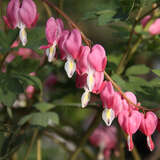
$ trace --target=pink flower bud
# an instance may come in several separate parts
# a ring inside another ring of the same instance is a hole
[[[141,121],[140,128],[141,132],[145,134],[147,137],[147,142],[148,146],[151,151],[154,149],[154,144],[152,140],[151,136],[154,132],[157,126],[158,120],[157,116],[152,112],[148,112],[144,115],[145,114],[141,114],[142,119]]]
[[[148,15],[142,19],[141,22],[140,22],[143,28],[147,25],[148,21],[152,18],[150,17],[152,16]]]
[[[137,100],[135,95],[131,92],[126,92],[124,93],[127,98],[134,104],[137,105]],[[136,109],[134,105],[130,104],[125,100],[127,99],[122,99],[123,110],[128,110],[129,111],[131,109]]]
[[[35,91],[35,87],[31,85],[30,85],[26,88],[26,92],[25,90],[27,98],[30,99],[32,98]]]
[[[151,24],[149,28],[149,32],[151,35],[155,35],[160,34],[160,18],[158,18],[154,21],[155,22]]]

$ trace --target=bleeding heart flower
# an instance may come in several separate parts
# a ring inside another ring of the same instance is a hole
[[[150,150],[151,152],[154,148],[154,144],[152,140],[151,136],[154,132],[157,126],[158,120],[157,116],[152,112],[148,112],[144,115],[145,114],[141,114],[142,119],[141,122],[140,127],[140,131],[146,135],[147,137],[147,143]]]
[[[133,134],[139,129],[141,121],[141,113],[135,110],[132,110],[129,112],[125,110],[125,111],[120,112],[118,116],[118,121],[121,127],[128,135],[128,147],[130,152],[132,150],[134,146],[132,138],[132,134]]]
[[[149,28],[149,32],[151,35],[155,35],[160,34],[160,18],[158,18],[154,21],[155,22],[151,24]]]
[[[27,28],[31,28],[34,27],[38,19],[37,9],[35,3],[31,0],[23,0],[21,4],[20,4],[19,0],[10,0],[10,1],[7,8],[7,16],[3,16],[3,18],[5,22],[8,26],[9,28],[14,29],[17,27],[20,29],[19,36],[23,46],[25,46],[27,42],[27,34],[25,30],[26,26]]]
[[[133,104],[137,105],[137,100],[135,95],[131,92],[125,92],[124,94]],[[125,100],[127,99],[122,99],[122,103],[123,107],[122,106],[123,110],[130,110],[130,108],[135,110],[136,109],[134,105],[130,104]]]
[[[109,81],[105,81],[103,82],[104,86],[103,89],[100,94],[100,99],[101,97],[102,103],[104,108],[109,107],[107,108],[112,108],[113,100],[114,92],[115,92],[111,82]]]
[[[75,29],[70,32],[65,31],[60,39],[59,46],[60,44],[60,50],[63,52],[61,53],[63,58],[65,57],[67,60],[65,64],[65,70],[69,78],[71,78],[76,70],[76,64],[74,60],[76,60],[78,58],[80,51],[80,50],[82,43],[81,33],[76,29]]]
[[[46,49],[46,53],[48,57],[48,61],[51,62],[52,62],[54,57],[55,57],[56,51],[56,47],[61,36],[64,28],[63,23],[61,19],[56,19],[56,20],[52,17],[48,19],[46,26],[46,31],[45,29],[46,34],[47,42],[48,40],[48,45],[46,46],[41,46],[40,49]]]
[[[98,44],[97,44],[93,46],[91,52],[88,56],[88,62],[91,68],[99,72],[103,72],[105,69],[107,63],[107,59],[104,48],[100,45]]]
[[[87,85],[90,92],[92,92],[93,88],[95,85],[95,75],[94,77],[95,72],[101,72],[103,73],[105,69],[107,61],[107,60],[104,48],[100,45],[96,44],[98,45],[94,45],[92,48],[91,52],[88,56],[87,61],[88,59],[88,69],[87,73],[88,73],[87,81]]]

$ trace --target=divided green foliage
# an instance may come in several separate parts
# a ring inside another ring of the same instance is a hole
[[[15,77],[11,75],[7,74],[2,74],[2,76],[0,78],[0,102],[4,104],[5,105],[10,107],[14,102],[16,99],[17,95],[23,92],[23,87],[18,78]]]
[[[30,30],[27,30],[27,35],[28,41],[26,47],[26,48],[30,48],[38,53],[42,54],[44,51],[39,49],[41,45],[45,45],[46,44],[47,46],[47,43],[45,35],[45,27],[37,27]]]
[[[135,65],[130,67],[126,70],[126,74],[127,76],[134,75],[141,75],[149,73],[150,69],[150,68],[144,65]]]
[[[119,6],[117,5],[119,4],[114,1],[116,0],[108,0],[107,5],[105,5],[102,7],[98,7],[92,11],[86,13],[83,18],[85,20],[94,19],[98,18],[98,25],[104,25],[115,20],[119,20],[114,17],[116,15],[116,11]]]
[[[40,111],[41,112],[46,112],[51,109],[55,107],[55,105],[50,103],[44,102],[41,102],[37,103],[34,105],[36,109]]]
[[[153,69],[152,72],[156,74],[156,75],[160,77],[160,69]]]
[[[42,92],[42,86],[43,88],[41,81],[38,77],[34,76],[26,75],[21,73],[17,73],[11,74],[1,73],[0,82],[0,102],[9,107],[11,107],[15,101],[17,97],[20,93],[23,93],[26,86],[28,85],[32,85],[34,86]]]
[[[42,92],[43,86],[41,80],[36,76],[32,76],[20,73],[21,74],[15,73],[14,72],[15,77],[17,77],[23,84],[28,85],[33,85],[34,86]]]
[[[28,115],[23,117],[19,122],[18,124],[20,125],[24,125],[27,121],[28,122],[32,125],[36,126],[47,127],[48,125],[59,124],[59,119],[58,115],[54,112],[44,112],[40,113],[32,113]]]
[[[13,72],[17,71],[15,72],[20,73],[28,74],[32,72],[35,72],[39,66],[39,62],[40,63],[38,60],[32,59],[23,59],[20,57],[16,57],[13,62],[8,64],[7,69],[10,71],[8,72]]]
[[[6,32],[5,32],[1,30],[0,31],[0,54],[3,54],[9,51],[10,51],[10,47],[12,44],[16,39],[18,35],[18,29],[14,29],[16,30],[10,30]]]

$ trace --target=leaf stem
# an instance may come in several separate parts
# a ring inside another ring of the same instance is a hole
[[[38,129],[35,129],[33,135],[29,146],[27,150],[26,154],[24,158],[24,160],[27,160],[30,153],[32,149],[32,147],[38,134]]]
[[[41,152],[41,139],[39,137],[37,140],[37,160],[41,160],[42,159],[41,156],[42,155]]]

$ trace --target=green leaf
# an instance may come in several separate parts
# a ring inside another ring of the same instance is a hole
[[[122,86],[120,87],[124,90],[126,90],[126,83],[119,75],[115,74],[114,75],[113,73],[112,78],[119,86]]]
[[[29,115],[27,115],[21,119],[18,123],[19,125],[23,125],[28,121],[30,124],[43,127],[47,127],[48,125],[59,124],[59,118],[57,114],[58,113],[52,112],[45,112],[41,113],[32,113]]]
[[[11,71],[15,72],[15,71],[19,73],[29,74],[30,73],[36,71],[36,70],[39,66],[39,62],[40,63],[38,60],[32,59],[27,59],[23,60],[21,57],[17,57],[12,63],[8,64],[8,69],[11,73]]]
[[[32,114],[28,114],[30,115],[27,115],[20,119],[20,122],[19,120],[18,125],[23,125],[27,122],[32,118]]]
[[[42,82],[41,81],[38,77],[34,76],[32,76],[24,74],[20,73],[22,74],[15,73],[15,76],[19,79],[24,83],[27,85],[33,85],[34,86],[42,92],[43,88]]]
[[[0,31],[0,53],[5,53],[9,51],[10,49],[10,47],[14,41],[14,39],[15,41],[18,35],[18,29],[14,29],[16,30],[9,30],[7,33],[1,30]]]
[[[145,86],[149,86],[149,83],[144,79],[139,77],[131,76],[129,78],[129,83],[127,83],[128,90],[133,91],[137,91],[144,92],[146,91],[142,88]]]
[[[160,69],[153,69],[152,72],[156,74],[156,75],[160,77]]]
[[[114,14],[115,16],[116,11],[112,10],[104,10],[106,11],[101,12],[103,11],[97,13],[100,14],[99,18],[98,19],[98,23],[99,25],[103,25],[107,24],[107,23],[112,21]]]
[[[5,75],[0,78],[0,102],[1,102],[5,105],[9,106],[9,107],[13,104],[16,99],[17,95],[23,92],[24,90],[23,91],[23,87],[22,85],[18,79],[10,75],[6,74],[4,74]]]
[[[28,48],[30,48],[38,53],[42,53],[41,54],[45,51],[39,49],[40,46],[43,45],[47,44],[46,38],[45,35],[45,27],[36,27],[30,30],[27,30],[28,42],[26,46]]]
[[[138,75],[147,74],[150,70],[150,68],[144,65],[135,65],[130,67],[126,70],[126,74],[127,76],[134,75]]]
[[[37,109],[41,112],[46,112],[51,109],[55,107],[55,105],[50,103],[44,102],[39,102],[41,103],[37,103],[34,105],[36,109]]]

